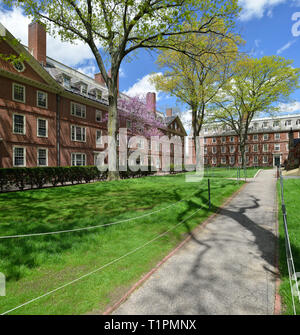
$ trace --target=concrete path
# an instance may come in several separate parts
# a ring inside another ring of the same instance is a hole
[[[262,170],[255,180],[247,184],[239,194],[201,231],[195,233],[190,241],[165,263],[112,314],[273,314],[274,309],[276,272],[275,261],[276,229],[276,187],[275,170]]]

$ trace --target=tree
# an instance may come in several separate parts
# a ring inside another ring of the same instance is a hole
[[[215,100],[212,109],[212,114],[213,120],[221,121],[224,126],[229,126],[235,133],[239,140],[239,144],[242,160],[242,167],[245,168],[245,149],[250,123],[254,117],[260,113],[274,115],[278,110],[278,103],[287,101],[291,93],[295,91],[299,86],[299,77],[300,69],[292,67],[293,61],[284,59],[283,57],[273,56],[266,56],[260,59],[245,57],[237,62],[233,70],[233,76],[222,89]]]
[[[175,38],[183,44],[187,50],[191,50],[196,55],[193,58],[184,53],[169,49],[163,50],[159,56],[157,61],[161,68],[167,68],[163,75],[155,75],[152,80],[157,89],[168,93],[176,97],[182,102],[188,105],[191,110],[192,116],[192,134],[196,153],[200,153],[199,135],[204,121],[206,109],[209,104],[213,103],[214,99],[219,91],[227,81],[231,73],[230,68],[238,56],[238,45],[242,43],[241,37],[230,32],[224,21],[220,20],[214,23],[214,33],[209,33],[205,35],[191,34],[183,36],[178,36]],[[197,154],[197,164],[200,164],[199,160],[200,156]]]
[[[237,0],[226,1],[222,0],[176,0],[172,1],[164,0],[59,0],[3,0],[6,5],[20,5],[27,15],[47,26],[48,31],[54,35],[58,35],[64,40],[73,42],[79,39],[85,42],[90,48],[93,53],[104,80],[108,88],[109,98],[108,135],[115,139],[109,143],[110,160],[109,179],[118,179],[118,174],[116,141],[118,113],[117,104],[118,93],[117,84],[118,73],[122,60],[140,48],[166,48],[180,51],[180,45],[172,43],[169,36],[183,35],[193,32],[200,34],[206,34],[212,31],[213,23],[221,17],[229,24],[233,24],[233,20],[239,11]],[[199,22],[192,31],[183,24],[185,22]],[[105,58],[110,62],[111,76],[107,72],[105,66]],[[183,50],[186,54],[191,54],[188,50]]]

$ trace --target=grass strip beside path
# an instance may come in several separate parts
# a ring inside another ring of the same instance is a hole
[[[288,228],[291,246],[294,262],[296,272],[300,272],[300,210],[299,212],[300,179],[283,179],[284,193],[284,199],[286,207],[287,215]],[[291,291],[286,257],[284,229],[281,205],[280,180],[277,184],[278,201],[279,237],[279,267],[281,279],[280,291],[279,292],[282,298],[283,310],[283,314],[293,315],[293,309]],[[300,315],[300,304],[297,297],[295,296],[296,315]],[[295,284],[294,280],[292,283]]]

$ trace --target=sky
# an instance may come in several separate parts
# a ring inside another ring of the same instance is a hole
[[[236,22],[237,29],[246,43],[243,49],[251,55],[255,57],[278,55],[294,61],[293,67],[300,67],[300,0],[239,0],[242,11]],[[141,49],[129,62],[123,62],[120,71],[120,91],[132,96],[139,94],[144,94],[151,91],[157,93],[157,108],[162,112],[169,107],[177,107],[183,112],[188,112],[188,107],[179,102],[174,98],[161,92],[157,92],[149,80],[152,74],[161,71],[156,63],[156,54]],[[82,43],[75,45],[67,44],[48,35],[47,44],[47,55],[92,77],[99,71],[89,48]],[[30,21],[20,9],[6,10],[0,6],[0,21],[16,38],[20,39],[23,44],[27,45],[27,27]],[[281,105],[281,114],[300,113],[300,89],[291,96],[291,101]],[[185,113],[185,122],[190,118],[189,113]]]

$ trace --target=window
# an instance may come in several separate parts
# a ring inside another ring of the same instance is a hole
[[[37,165],[40,166],[48,166],[48,150],[43,148],[39,148],[37,152]]]
[[[263,151],[266,152],[268,151],[268,144],[264,144],[263,147]]]
[[[226,141],[226,137],[222,137],[222,143],[225,143]]]
[[[258,135],[256,134],[254,135],[253,136],[253,141],[257,141],[258,139]]]
[[[254,144],[253,147],[253,152],[258,152],[258,144]]]
[[[126,120],[126,128],[131,129],[132,127],[132,121],[130,120]]]
[[[87,91],[88,87],[86,84],[81,84],[80,86],[80,90],[81,94],[87,95]]]
[[[39,119],[38,117],[37,122],[37,136],[40,137],[48,137],[47,120],[43,119]]]
[[[204,144],[208,143],[207,142],[207,138],[204,138]]]
[[[276,151],[280,151],[280,144],[276,143],[278,144],[274,144],[274,150]]]
[[[208,128],[204,128],[204,133],[207,133],[208,132]]]
[[[230,164],[234,164],[235,162],[235,157],[234,156],[230,156]]]
[[[19,72],[24,72],[26,68],[23,62],[19,61],[15,61],[13,64],[14,69]]]
[[[254,156],[253,159],[253,163],[257,164],[258,162],[258,156]]]
[[[298,119],[297,118],[296,125],[300,125],[300,119]]]
[[[14,147],[13,150],[13,165],[16,167],[25,167],[26,165],[26,149],[23,147]]]
[[[230,142],[234,142],[234,137],[232,135],[230,138]]]
[[[256,129],[258,128],[258,123],[256,121],[253,125],[253,128]]]
[[[37,91],[37,106],[43,108],[47,108],[48,106],[48,94],[44,92],[40,91]]]
[[[235,151],[235,147],[234,146],[230,146],[230,153],[234,153]]]
[[[101,100],[102,98],[102,91],[100,90],[96,90],[96,99]]]
[[[222,157],[221,159],[221,163],[224,164],[226,164],[226,157]]]
[[[292,125],[292,121],[290,120],[286,120],[285,122],[285,126],[291,126]]]
[[[25,86],[19,84],[13,83],[13,100],[18,102],[22,102],[25,103]]]
[[[275,140],[280,140],[280,133],[276,133],[274,137],[275,137]]]
[[[204,150],[204,154],[207,154],[207,147],[205,147]]]
[[[74,166],[85,166],[86,164],[86,154],[78,153],[72,153],[71,156],[71,165]]]
[[[69,76],[63,75],[63,86],[67,88],[71,88],[71,78]]]
[[[268,126],[268,122],[263,122],[262,124],[262,128],[267,128]]]
[[[279,121],[274,121],[273,123],[273,127],[279,127],[280,125]]]
[[[78,117],[85,118],[86,116],[86,107],[87,106],[83,105],[77,103],[71,102],[71,115]]]
[[[71,139],[72,141],[76,141],[85,142],[86,140],[86,129],[87,128],[78,126],[72,125],[71,126]]]
[[[96,110],[96,122],[101,122],[102,120],[102,111]]]
[[[217,148],[216,147],[212,147],[212,153],[215,154],[217,153]]]
[[[26,131],[25,124],[25,116],[23,115],[17,114],[13,114],[13,133],[18,134],[20,134],[25,135]]]
[[[212,143],[216,143],[217,142],[215,137],[213,137],[212,142]]]
[[[249,156],[246,156],[246,164],[249,164]]]
[[[249,145],[245,145],[245,152],[249,152]]]
[[[264,134],[263,137],[264,142],[265,141],[269,139],[269,135],[268,134]]]
[[[216,160],[217,161],[215,156],[214,158],[213,156],[212,160],[212,164],[216,164]]]
[[[101,144],[102,144],[102,130],[96,130],[96,145]]]
[[[208,160],[206,156],[204,159],[204,164],[207,165],[208,164]]]
[[[268,163],[268,156],[263,156],[263,162],[264,164]]]
[[[226,147],[224,146],[221,147],[221,152],[224,153],[226,152]]]

